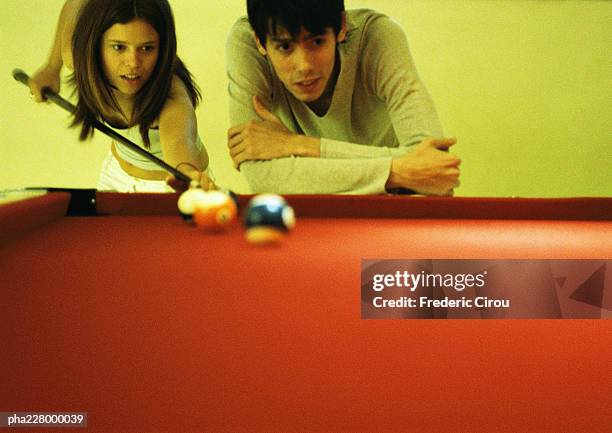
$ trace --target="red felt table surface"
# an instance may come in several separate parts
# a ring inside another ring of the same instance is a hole
[[[59,217],[45,225],[8,238],[0,247],[0,366],[0,411],[88,411],[88,432],[271,432],[336,431],[356,432],[463,431],[564,431],[605,432],[612,423],[612,320],[361,320],[360,315],[360,260],[364,258],[612,258],[612,225],[609,220],[442,219],[298,217],[297,229],[280,245],[262,248],[247,244],[238,225],[225,234],[203,234],[169,213],[169,198],[146,200],[152,210],[147,217],[119,211],[136,198],[106,196],[99,199],[124,215],[88,217]],[[342,208],[350,198],[325,199]]]

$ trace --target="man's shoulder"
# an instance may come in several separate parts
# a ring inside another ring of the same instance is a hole
[[[404,32],[400,25],[390,17],[374,10],[366,9],[352,9],[347,11],[347,37],[348,45],[352,46],[351,51],[360,52],[363,50],[378,50],[382,45],[386,45],[397,36],[403,37]]]
[[[393,23],[393,20],[388,16],[380,12],[370,9],[349,9],[346,11],[347,19],[347,30],[352,31],[359,30],[364,31],[373,24],[384,26]]]
[[[242,16],[236,20],[232,26],[228,34],[228,40],[235,39],[252,38],[252,29],[247,16]]]
[[[347,9],[346,12],[348,22],[358,23],[359,24],[378,17],[386,17],[386,15],[382,13],[372,9],[362,8],[358,8],[354,9]]]

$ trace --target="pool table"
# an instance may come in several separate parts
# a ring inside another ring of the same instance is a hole
[[[362,320],[360,311],[360,260],[365,259],[612,259],[612,198],[550,199],[316,196],[287,196],[297,215],[297,226],[280,244],[261,247],[249,244],[239,223],[225,233],[207,234],[185,223],[176,213],[176,194],[128,194],[57,191],[0,205],[0,411],[88,412],[86,429],[43,429],[47,431],[152,432],[609,432],[612,425],[612,320]],[[238,197],[243,207],[249,197]]]

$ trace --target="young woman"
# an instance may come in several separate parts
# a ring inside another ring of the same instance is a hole
[[[200,93],[190,73],[177,55],[175,30],[172,12],[167,0],[67,0],[62,10],[48,62],[31,79],[29,85],[34,98],[39,102],[43,100],[42,89],[48,87],[58,93],[60,85],[60,72],[63,64],[73,72],[72,80],[78,97],[77,107],[72,126],[80,126],[80,139],[84,140],[93,134],[93,123],[96,119],[106,123],[122,135],[135,142],[200,183],[206,190],[213,186],[207,174],[208,155],[198,136],[195,108],[200,98]],[[98,185],[98,190],[114,190],[124,192],[163,192],[186,187],[148,160],[119,143],[113,142],[108,156],[104,162]]]

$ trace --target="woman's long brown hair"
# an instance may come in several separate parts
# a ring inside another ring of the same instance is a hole
[[[200,92],[191,74],[177,55],[177,46],[173,14],[167,0],[89,0],[81,10],[73,33],[72,48],[74,71],[72,78],[78,98],[72,126],[81,126],[79,140],[84,140],[93,134],[94,130],[93,126],[94,120],[104,120],[101,113],[110,111],[122,112],[112,92],[113,88],[105,76],[101,58],[102,35],[113,25],[119,23],[127,23],[136,18],[146,20],[158,33],[160,42],[157,63],[153,72],[148,80],[135,96],[130,126],[138,124],[140,133],[146,146],[150,146],[148,130],[157,118],[170,94],[171,84],[173,75],[177,75],[184,83],[195,107],[201,98]]]

